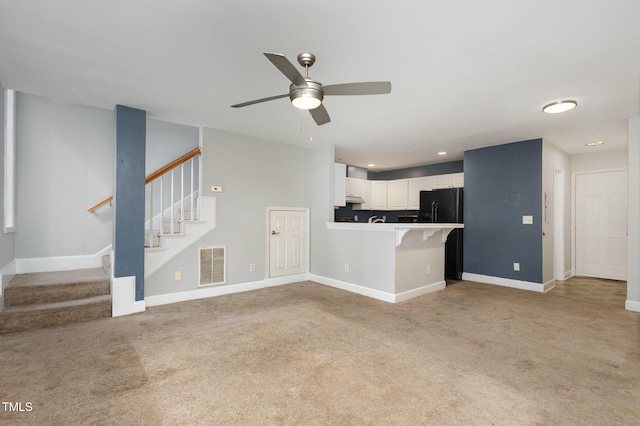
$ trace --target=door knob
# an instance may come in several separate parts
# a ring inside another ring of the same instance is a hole
[[[277,232],[274,230],[272,230],[271,234],[274,235],[279,234],[279,232]]]

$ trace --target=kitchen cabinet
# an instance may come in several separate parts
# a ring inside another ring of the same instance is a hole
[[[464,186],[464,173],[457,173],[452,175],[452,186],[455,188],[463,188]]]
[[[372,181],[357,179],[361,182],[358,183],[361,184],[360,196],[365,202],[361,204],[353,204],[352,210],[372,210]]]
[[[362,179],[352,178],[347,177],[345,181],[346,185],[345,191],[347,197],[363,197],[363,191],[364,183],[368,181]]]
[[[419,210],[420,206],[420,191],[429,191],[433,189],[433,176],[426,176],[424,177],[412,178],[408,180],[408,191],[407,210]]]
[[[396,180],[392,180],[387,182],[387,209],[391,211],[392,210],[407,210],[408,194],[408,183],[409,179],[398,179]]]
[[[387,181],[370,181],[372,194],[371,199],[371,210],[387,210]]]
[[[433,189],[451,188],[464,186],[464,173],[454,173],[450,174],[439,175],[433,176]]]
[[[342,207],[346,206],[346,164],[334,163],[334,184],[335,182],[334,206]]]

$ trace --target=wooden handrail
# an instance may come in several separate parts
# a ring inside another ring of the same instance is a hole
[[[198,155],[201,155],[201,148],[199,147],[171,162],[151,173],[145,177],[145,185],[161,176],[183,164],[192,158]],[[88,208],[88,212],[94,212],[101,207],[109,203],[113,200],[113,196],[110,196]]]

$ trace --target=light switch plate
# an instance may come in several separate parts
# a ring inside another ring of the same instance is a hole
[[[533,224],[533,216],[529,215],[526,215],[522,217],[522,223],[525,224]]]

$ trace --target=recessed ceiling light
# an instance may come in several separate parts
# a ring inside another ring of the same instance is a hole
[[[585,146],[592,147],[603,145],[605,143],[602,141],[593,141],[585,144]]]
[[[573,100],[564,100],[560,101],[554,102],[544,106],[542,109],[543,113],[553,114],[565,112],[571,110],[577,106],[577,102]]]
[[[438,155],[443,156],[441,155],[445,155],[448,153],[445,151],[440,151],[442,152],[438,152]]]
[[[375,164],[371,163],[373,164],[368,164],[368,167],[375,167]]]

